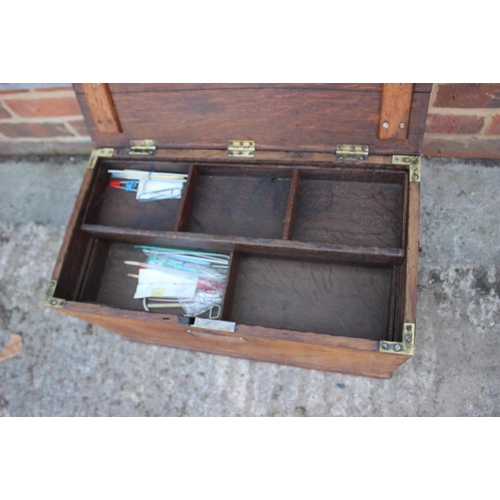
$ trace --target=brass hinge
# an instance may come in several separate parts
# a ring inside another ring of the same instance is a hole
[[[101,157],[112,157],[114,152],[114,148],[99,148],[93,150],[89,158],[87,166],[88,169],[92,169],[96,166],[97,160]]]
[[[65,304],[65,299],[54,298],[54,292],[56,288],[57,284],[57,280],[51,280],[48,285],[46,291],[44,301],[44,305],[48,307],[57,308],[63,308]]]
[[[400,165],[407,165],[409,168],[409,182],[421,182],[421,156],[394,155],[393,154],[392,158],[392,163]]]
[[[149,155],[154,155],[156,149],[156,145],[154,140],[130,140],[130,144],[129,155],[140,155],[144,156]]]
[[[337,158],[335,159],[342,161],[363,161],[368,159],[369,153],[369,145],[360,145],[342,144],[337,146],[336,152]]]
[[[228,147],[227,149],[229,158],[253,158],[255,153],[255,142],[250,140],[230,140],[228,143]]]
[[[379,352],[389,352],[395,354],[402,354],[410,356],[414,354],[415,334],[415,323],[404,323],[403,327],[402,338],[403,342],[397,342],[381,341],[379,344]]]

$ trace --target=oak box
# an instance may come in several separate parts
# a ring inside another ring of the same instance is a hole
[[[386,378],[414,354],[417,292],[420,172],[420,154],[431,84],[78,84],[74,86],[96,149],[92,153],[45,298],[46,305],[118,333],[131,340],[314,369]],[[128,276],[122,261],[142,258],[135,245],[165,246],[222,253],[230,256],[229,274],[218,319],[187,317],[182,309],[144,311],[142,301],[133,298],[136,282]],[[109,168],[188,174],[181,199],[139,203],[126,191],[109,188]]]

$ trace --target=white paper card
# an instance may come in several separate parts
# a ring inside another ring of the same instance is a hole
[[[149,201],[165,199],[180,199],[181,197],[184,181],[182,180],[174,180],[170,181],[164,180],[149,180],[145,179],[139,181],[136,198],[139,201]]]
[[[138,285],[134,296],[135,300],[150,297],[167,297],[181,299],[193,298],[196,292],[198,280],[197,275],[190,276],[189,274],[167,269],[163,270],[150,269],[147,268],[139,270],[139,276]]]

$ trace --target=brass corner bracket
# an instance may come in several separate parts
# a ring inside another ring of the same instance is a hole
[[[409,170],[409,182],[421,182],[421,156],[393,155],[392,158],[392,164],[400,165],[404,165],[408,166]]]
[[[100,157],[112,157],[114,152],[114,148],[99,148],[93,150],[89,158],[87,166],[88,169],[93,169],[95,166],[97,162]]]
[[[46,291],[44,300],[44,304],[46,307],[59,308],[63,308],[65,304],[65,301],[66,300],[54,297],[54,292],[56,288],[57,284],[57,280],[51,280],[48,285]]]
[[[402,338],[403,342],[398,342],[380,341],[378,351],[381,352],[386,352],[394,354],[401,354],[411,356],[414,354],[415,340],[415,323],[404,323],[403,327]]]

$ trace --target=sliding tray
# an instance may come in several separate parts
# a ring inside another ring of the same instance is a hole
[[[90,160],[45,299],[48,306],[116,332],[131,340],[322,370],[387,378],[414,353],[418,250],[420,163],[415,153],[430,86],[415,86],[410,93],[411,114],[399,118],[409,125],[403,140],[393,136],[384,140],[377,131],[387,128],[372,117],[375,109],[389,119],[381,99],[390,89],[374,85],[224,87],[168,86],[116,87],[90,84],[76,87],[93,138],[109,148],[96,150]],[[229,267],[220,308],[194,317],[181,308],[148,308],[148,302],[134,297],[137,279],[124,262],[146,261],[140,246],[186,249],[229,255]],[[187,176],[180,198],[146,202],[138,202],[133,192],[110,187],[110,170],[181,173]],[[335,131],[340,139],[346,136],[322,107],[328,101],[339,112],[354,105],[351,116],[365,145],[323,147],[323,126]],[[129,124],[138,129],[156,126],[157,135],[170,134],[168,147],[159,147],[159,139],[129,142]],[[228,120],[244,136],[253,135],[263,143],[262,150],[250,140],[230,141],[227,150],[218,143]],[[273,123],[279,122],[288,138],[289,151],[279,143],[282,137],[256,114],[255,101],[268,104]],[[132,123],[126,114],[134,107],[152,112],[150,100],[158,102],[158,113],[169,110],[162,120],[151,114],[153,121]],[[204,113],[214,112],[212,126],[200,135],[198,148],[191,147]],[[239,96],[246,120],[233,111],[234,97]],[[267,145],[258,134],[259,126],[269,131]],[[400,147],[394,156],[386,153],[399,141]],[[294,135],[294,116],[303,135]],[[364,108],[371,120],[361,126]],[[106,106],[114,106],[114,113],[102,114]],[[292,109],[300,104],[300,117]],[[169,122],[176,116],[176,130]],[[355,106],[355,99],[361,99],[361,108]],[[401,135],[401,127],[391,133]]]

